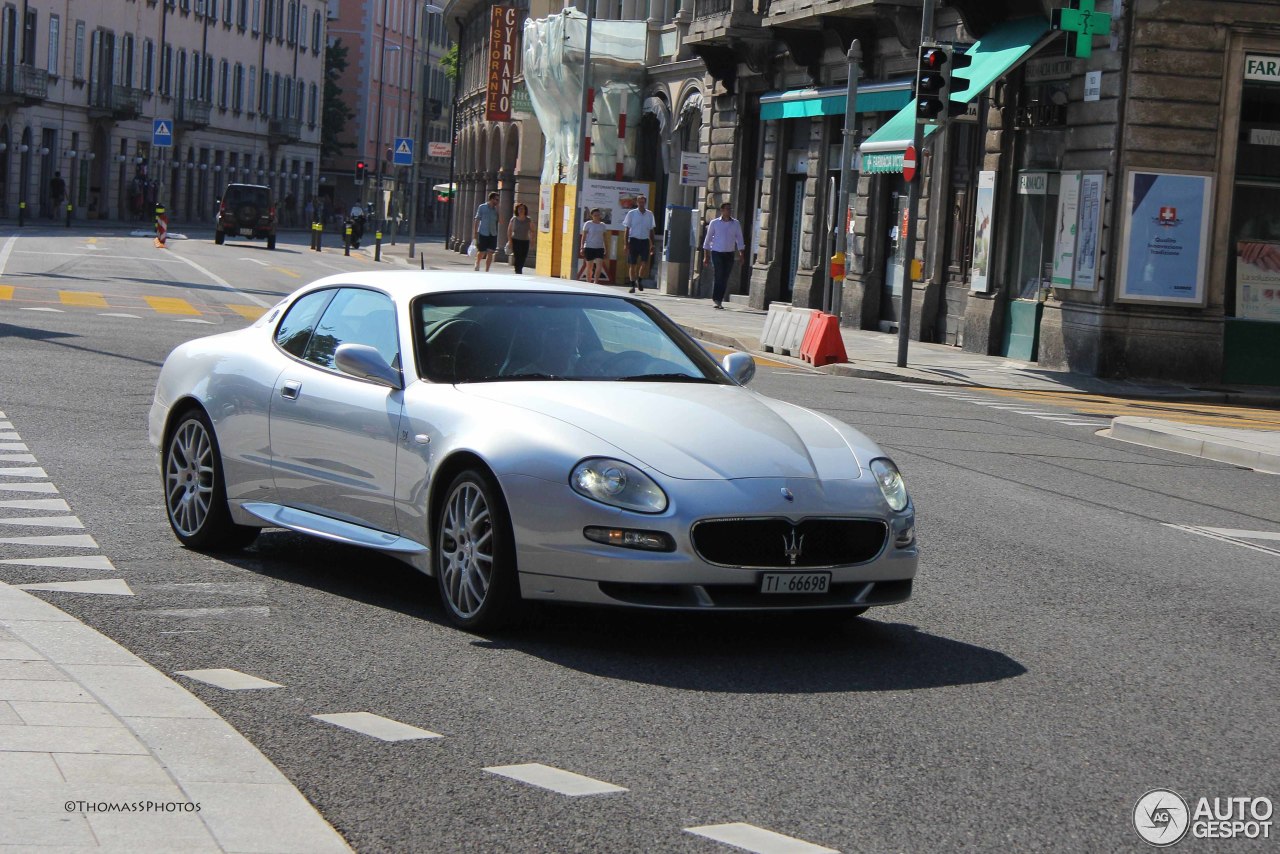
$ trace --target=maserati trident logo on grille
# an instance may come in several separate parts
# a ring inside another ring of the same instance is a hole
[[[794,496],[792,492],[786,487],[781,488],[781,493],[784,499],[788,501],[794,501]]]
[[[800,535],[797,540],[797,529],[793,527],[789,541],[785,535],[783,536],[784,546],[784,554],[789,560],[791,566],[795,566],[803,550],[804,535]]]

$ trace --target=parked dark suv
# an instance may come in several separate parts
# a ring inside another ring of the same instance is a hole
[[[276,235],[277,215],[270,188],[266,186],[233,183],[228,185],[220,201],[215,232],[215,243],[221,245],[227,236],[242,236],[249,238],[265,237],[269,251],[276,248]]]

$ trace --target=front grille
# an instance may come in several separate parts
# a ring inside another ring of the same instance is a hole
[[[794,523],[783,518],[717,520],[698,522],[692,530],[693,545],[698,555],[710,564],[749,568],[812,568],[854,565],[872,560],[883,550],[888,534],[888,526],[881,520],[816,518]]]

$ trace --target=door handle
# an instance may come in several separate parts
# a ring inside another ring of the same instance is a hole
[[[289,381],[284,383],[281,389],[281,396],[286,399],[292,400],[296,400],[300,393],[301,382],[295,381]]]

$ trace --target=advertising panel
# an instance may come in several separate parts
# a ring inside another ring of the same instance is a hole
[[[974,222],[973,256],[970,274],[970,286],[972,291],[985,293],[990,290],[991,237],[996,226],[993,218],[996,176],[996,171],[984,171],[979,173],[976,197],[976,210]]]
[[[1245,319],[1268,321],[1280,323],[1280,243],[1263,241],[1238,241],[1237,246],[1237,256],[1236,291],[1237,295],[1236,316]]]
[[[1056,226],[1054,240],[1054,252],[1052,260],[1051,282],[1053,286],[1068,288],[1072,287],[1075,270],[1075,259],[1078,225],[1081,171],[1062,171],[1060,177]]]
[[[485,107],[485,119],[491,121],[511,121],[513,93],[513,79],[515,67],[517,11],[513,6],[492,6],[491,12]]]
[[[646,182],[623,182],[588,179],[584,183],[582,197],[582,222],[589,221],[591,208],[601,208],[602,218],[612,232],[622,230],[622,221],[627,212],[636,206],[636,199],[641,196],[651,199],[651,184]]]
[[[1121,301],[1204,306],[1206,298],[1206,278],[1213,178],[1209,174],[1131,171],[1127,176],[1122,222],[1123,231],[1121,268],[1117,298]]]
[[[1102,219],[1106,172],[1087,172],[1081,177],[1079,195],[1079,209],[1074,288],[1091,291],[1097,288],[1101,243]]]

